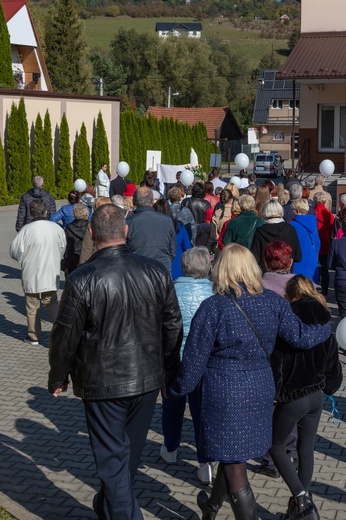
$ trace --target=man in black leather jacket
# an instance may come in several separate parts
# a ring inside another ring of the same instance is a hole
[[[149,427],[159,389],[173,380],[179,364],[179,352],[182,335],[182,322],[174,287],[169,274],[160,262],[130,252],[126,244],[126,228],[123,209],[107,204],[100,207],[94,212],[91,222],[91,233],[97,250],[90,260],[71,273],[65,284],[57,319],[52,330],[50,344],[50,368],[48,389],[55,396],[67,389],[68,377],[71,372],[74,394],[83,399],[91,444],[102,486],[100,492],[94,497],[94,508],[99,517],[111,520],[138,520],[143,518],[139,507],[133,495],[131,482],[135,474]]]

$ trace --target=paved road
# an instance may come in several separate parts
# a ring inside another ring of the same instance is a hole
[[[0,504],[21,520],[43,519],[48,520],[79,520],[96,519],[91,507],[93,496],[99,484],[88,440],[81,401],[68,394],[55,399],[46,391],[48,364],[47,360],[50,323],[44,321],[42,345],[31,346],[22,342],[26,334],[24,301],[21,288],[19,267],[7,254],[14,235],[15,207],[0,208],[0,268],[1,284],[0,307],[0,349],[1,354],[0,373]],[[198,491],[203,488],[196,478],[197,465],[193,443],[192,423],[189,417],[185,421],[183,439],[177,463],[169,466],[160,460],[159,449],[162,442],[160,419],[160,404],[158,402],[136,481],[135,490],[145,519],[173,520],[178,519],[195,520],[199,518],[196,497]],[[342,416],[342,423],[337,427],[329,422],[330,405],[326,403],[317,437],[314,482],[312,488],[322,520],[346,520],[346,496],[345,492],[346,472],[346,394],[344,386],[335,398]],[[254,462],[250,461],[249,465],[251,482],[259,505],[260,519],[277,519],[285,509],[290,494],[282,479],[269,479],[251,472]],[[218,516],[218,520],[233,518],[229,504],[225,504]],[[335,316],[335,304],[331,309]]]

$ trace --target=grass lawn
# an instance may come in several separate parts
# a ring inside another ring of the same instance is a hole
[[[235,53],[239,56],[244,56],[248,64],[251,69],[257,67],[259,62],[265,54],[269,53],[273,50],[279,58],[282,64],[285,61],[288,49],[287,40],[265,39],[260,38],[260,32],[253,30],[246,30],[236,29],[229,26],[225,23],[220,23],[210,20],[205,20],[201,23],[203,28],[202,33],[203,38],[210,40],[220,39],[224,41],[231,41]],[[157,22],[169,21],[167,19],[153,18],[134,18],[124,16],[116,18],[99,17],[83,20],[85,27],[85,36],[90,49],[97,47],[107,52],[109,51],[109,45],[119,28],[123,28],[127,30],[134,29],[138,32],[155,32],[155,26]],[[197,21],[191,18],[173,18],[173,22],[179,22],[192,23]]]

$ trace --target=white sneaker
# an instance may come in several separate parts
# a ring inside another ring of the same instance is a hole
[[[168,463],[175,463],[177,459],[177,450],[176,450],[169,452],[166,447],[165,445],[162,445],[160,449],[160,455],[163,460]]]
[[[199,480],[204,484],[211,484],[212,482],[213,471],[213,467],[211,463],[201,463],[198,470],[197,475]]]

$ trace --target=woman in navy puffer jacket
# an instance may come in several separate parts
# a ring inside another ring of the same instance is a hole
[[[212,283],[208,278],[210,267],[210,253],[206,247],[205,246],[195,247],[184,252],[181,258],[181,265],[184,276],[176,279],[174,283],[183,320],[183,338],[181,350],[181,357],[183,352],[185,342],[190,329],[191,321],[201,302],[213,295]],[[175,462],[181,437],[183,420],[186,403],[186,395],[174,400],[163,398],[163,404],[162,425],[164,437],[164,444],[161,448],[161,457],[167,462]],[[188,401],[194,425],[195,438],[197,449],[199,440],[200,405],[200,397],[199,386],[192,393],[188,395]],[[212,479],[212,466],[200,460],[197,453],[199,463],[198,478],[205,483],[211,483]]]

